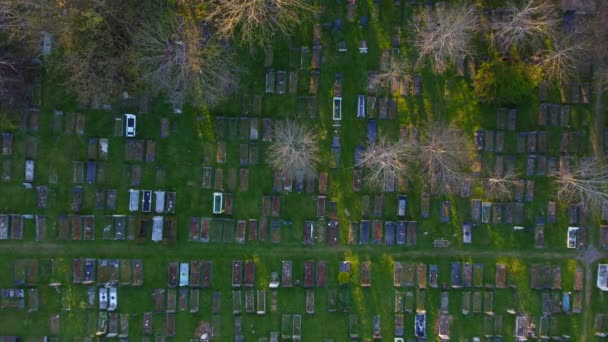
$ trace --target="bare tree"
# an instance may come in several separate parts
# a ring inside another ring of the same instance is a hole
[[[217,33],[224,38],[237,38],[246,45],[255,46],[263,46],[270,43],[276,35],[289,36],[300,23],[315,12],[315,8],[306,0],[216,0],[211,2],[206,17],[208,21],[212,22],[217,29]]]
[[[541,52],[538,57],[538,64],[544,72],[546,78],[554,80],[563,81],[567,80],[577,74],[577,68],[583,58],[591,53],[589,41],[582,35],[571,33],[557,36],[553,39],[550,47]]]
[[[492,174],[487,178],[483,180],[483,186],[485,195],[489,198],[499,200],[511,199],[513,194],[513,187],[518,178],[516,173],[510,170],[505,173],[501,175],[496,174]]]
[[[381,190],[389,179],[397,180],[407,176],[410,166],[408,159],[414,155],[415,148],[413,144],[396,141],[391,141],[383,135],[378,138],[376,142],[367,146],[363,152],[356,166],[366,169],[365,177],[366,183],[372,188]]]
[[[306,180],[314,179],[316,176],[316,170],[319,160],[319,155],[318,136],[313,130],[305,125],[293,120],[287,120],[277,123],[274,129],[274,134],[273,139],[268,148],[267,155],[267,161],[274,170],[282,173],[286,177],[296,179],[303,175]]]
[[[514,45],[520,47],[529,46],[536,50],[543,47],[547,39],[553,36],[560,23],[560,19],[558,15],[556,4],[548,0],[528,0],[520,5],[513,3],[507,5],[506,11],[512,14],[508,20],[498,22],[496,26],[495,41],[502,49],[507,50]]]
[[[394,63],[390,63],[390,65],[381,69],[379,72],[373,74],[370,85],[376,88],[380,88],[391,89],[395,84],[399,84],[403,80],[411,80],[410,74],[408,73],[409,69],[409,64],[405,58],[401,58]]]
[[[9,39],[19,42],[20,48],[34,56],[38,53],[41,47],[42,37],[43,32],[51,31],[62,32],[64,27],[63,22],[58,16],[58,7],[53,1],[45,0],[0,0],[0,24],[2,31],[6,33]]]
[[[557,194],[559,199],[567,203],[572,204],[582,203],[585,208],[591,211],[597,211],[604,205],[608,204],[608,164],[606,160],[594,158],[586,158],[579,161],[576,165],[562,168],[555,174],[555,179],[558,190]]]
[[[472,149],[471,144],[462,131],[446,126],[439,124],[432,124],[425,129],[420,143],[417,158],[420,164],[420,169],[425,180],[433,193],[450,193],[458,190],[460,185],[463,181],[468,179],[468,175],[466,171],[470,166]]]
[[[433,11],[424,11],[414,21],[413,29],[414,31],[414,43],[419,51],[419,63],[429,58],[435,71],[439,73],[444,71],[449,65],[462,56],[470,54],[472,50],[471,40],[478,27],[478,18],[476,10],[474,6],[470,6],[460,3],[455,3],[442,7],[438,7]]]
[[[144,25],[136,35],[134,39],[135,46],[136,64],[141,71],[143,78],[151,87],[153,91],[165,93],[174,105],[181,105],[184,101],[189,100],[198,103],[214,104],[228,94],[236,85],[238,78],[238,69],[235,63],[235,57],[233,52],[229,47],[221,46],[217,41],[205,36],[200,27],[190,20],[177,18],[163,18]]]

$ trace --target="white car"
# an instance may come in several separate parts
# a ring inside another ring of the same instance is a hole
[[[130,138],[136,136],[136,116],[132,114],[125,114],[125,136]]]

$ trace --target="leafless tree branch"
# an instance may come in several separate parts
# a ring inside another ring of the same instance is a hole
[[[427,59],[431,61],[435,72],[442,73],[452,63],[458,58],[471,53],[472,47],[471,42],[473,35],[478,28],[479,23],[477,13],[475,7],[460,3],[455,3],[442,7],[438,7],[433,11],[424,11],[414,21],[413,29],[414,31],[414,45],[419,49],[419,63]]]
[[[498,200],[505,200],[513,198],[513,186],[518,178],[517,174],[513,171],[510,170],[502,175],[494,174],[483,180],[484,193],[488,198]]]
[[[202,103],[215,104],[236,86],[238,78],[238,69],[234,61],[234,54],[230,48],[220,46],[217,41],[204,37],[201,29],[189,20],[180,20],[176,18],[164,18],[144,25],[136,35],[134,39],[136,54],[136,65],[154,92],[164,92],[173,104],[180,105],[186,100],[190,100],[195,103]]]
[[[577,74],[577,67],[582,59],[591,52],[589,41],[581,35],[575,34],[566,34],[557,36],[553,39],[551,47],[542,51],[539,55],[539,65],[543,71],[546,78],[559,81],[565,81]]]
[[[361,159],[356,167],[361,167],[365,169],[365,180],[369,187],[380,190],[382,190],[388,179],[398,180],[407,176],[410,169],[407,158],[411,158],[414,154],[415,148],[413,144],[396,141],[390,141],[386,136],[381,135],[374,144],[368,145],[362,154]]]
[[[509,20],[504,21],[497,23],[495,37],[495,41],[500,48],[507,50],[514,45],[520,47],[529,46],[536,50],[541,49],[545,44],[546,39],[552,37],[556,31],[560,23],[560,19],[557,12],[557,8],[554,2],[546,0],[528,0],[520,5],[511,2],[507,6],[506,10],[512,14]]]
[[[562,168],[555,174],[555,180],[558,190],[557,194],[559,199],[567,203],[572,204],[582,203],[585,208],[591,211],[597,212],[604,205],[608,204],[608,164],[606,160],[593,158],[582,159],[575,165],[568,168]]]
[[[209,10],[205,18],[214,24],[220,37],[227,38],[237,38],[246,45],[255,46],[264,46],[271,43],[275,35],[289,36],[300,23],[316,11],[314,7],[306,0],[219,0],[210,2]]]
[[[472,149],[471,144],[462,131],[439,124],[432,124],[425,129],[419,146],[418,159],[424,180],[429,186],[433,193],[451,193],[459,190],[459,186],[464,180],[468,179],[468,175],[466,171],[470,166]]]
[[[276,124],[274,128],[274,136],[272,141],[268,147],[267,156],[267,160],[269,164],[274,170],[282,173],[287,177],[294,179],[297,174],[303,174],[305,179],[314,179],[316,176],[316,168],[319,162],[319,155],[318,136],[313,130],[305,125],[293,120],[285,120]]]

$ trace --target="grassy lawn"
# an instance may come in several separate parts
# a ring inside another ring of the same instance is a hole
[[[61,313],[61,341],[85,336],[88,317],[97,318],[97,311],[84,309],[86,286],[71,284],[70,261],[76,257],[117,258],[143,258],[145,275],[142,288],[120,287],[118,312],[130,314],[129,340],[141,341],[143,312],[153,311],[152,292],[157,288],[166,288],[168,261],[213,260],[213,289],[201,289],[199,313],[177,312],[176,342],[192,338],[198,321],[211,322],[211,295],[216,291],[221,292],[221,341],[233,340],[231,260],[256,260],[256,289],[267,289],[271,271],[280,272],[281,260],[293,260],[294,279],[302,279],[304,260],[326,261],[329,266],[329,287],[337,288],[338,262],[349,259],[353,266],[350,312],[327,312],[327,289],[315,289],[316,312],[312,315],[305,314],[306,289],[298,287],[277,290],[278,311],[270,313],[270,294],[267,298],[267,315],[242,314],[243,335],[248,342],[281,329],[281,314],[303,314],[303,341],[347,341],[349,313],[359,315],[361,337],[371,339],[374,314],[382,317],[382,334],[387,341],[393,337],[394,321],[393,265],[396,261],[439,265],[439,281],[447,288],[426,289],[427,332],[430,340],[436,340],[441,291],[448,291],[452,340],[467,339],[484,334],[484,314],[461,315],[463,291],[489,291],[484,289],[450,290],[450,262],[474,262],[485,265],[484,283],[493,283],[496,262],[508,265],[508,282],[518,289],[494,289],[494,312],[503,318],[502,337],[512,340],[516,320],[505,311],[513,306],[513,291],[520,293],[517,309],[537,319],[541,316],[541,293],[530,289],[530,265],[536,263],[560,264],[563,291],[572,291],[576,266],[575,253],[566,251],[567,206],[558,207],[558,224],[545,226],[545,252],[561,252],[565,257],[552,260],[534,248],[534,226],[537,216],[546,216],[547,202],[556,199],[548,177],[529,177],[536,182],[535,201],[525,204],[525,231],[514,231],[512,225],[476,225],[472,245],[462,245],[461,223],[470,220],[470,199],[483,197],[480,180],[472,185],[471,198],[456,196],[432,196],[430,219],[421,219],[420,197],[425,182],[421,179],[412,180],[404,193],[409,197],[407,219],[418,221],[418,241],[414,247],[347,245],[348,222],[361,220],[361,197],[368,194],[372,199],[377,193],[365,186],[362,193],[352,192],[354,146],[365,144],[367,120],[356,119],[356,95],[367,93],[367,72],[378,69],[381,48],[390,48],[393,25],[402,26],[401,56],[415,56],[405,25],[411,20],[412,7],[404,4],[394,10],[392,1],[384,0],[376,9],[372,0],[359,2],[358,12],[371,18],[367,27],[346,20],[346,5],[327,0],[318,22],[322,23],[342,19],[342,31],[322,30],[323,58],[317,97],[318,109],[317,119],[305,119],[321,136],[321,162],[318,172],[329,172],[329,200],[337,202],[341,245],[331,249],[323,241],[310,248],[302,245],[304,220],[316,220],[316,193],[281,193],[281,243],[247,242],[243,245],[218,243],[203,244],[187,241],[190,217],[211,217],[213,190],[201,188],[202,166],[224,169],[225,190],[234,194],[234,219],[261,219],[262,195],[273,195],[273,172],[264,163],[266,143],[259,142],[261,163],[250,166],[249,191],[243,192],[225,183],[230,169],[239,170],[239,144],[250,142],[226,138],[227,162],[215,164],[216,116],[240,117],[242,95],[263,95],[262,118],[280,119],[297,117],[297,96],[264,94],[264,52],[241,53],[246,70],[241,91],[213,109],[185,107],[182,115],[174,115],[163,99],[152,99],[148,113],[137,115],[137,138],[157,141],[155,162],[125,162],[125,138],[113,136],[114,116],[137,111],[136,101],[123,101],[114,105],[112,111],[80,110],[61,88],[58,75],[45,75],[38,133],[20,129],[19,120],[1,120],[1,131],[14,133],[15,150],[12,156],[2,156],[2,163],[12,163],[12,180],[1,184],[0,212],[46,215],[49,223],[48,240],[34,243],[34,222],[27,219],[23,247],[13,242],[0,243],[0,275],[0,288],[13,287],[13,261],[20,258],[39,258],[44,265],[52,258],[61,259],[64,285],[58,290],[46,286],[47,277],[40,276],[40,311],[30,313],[0,308],[0,335],[42,336],[49,333],[49,316]],[[426,122],[439,121],[456,125],[472,140],[476,129],[496,129],[496,106],[478,103],[473,95],[470,78],[458,78],[453,69],[438,77],[425,67],[418,71],[423,80],[423,96],[398,97],[398,120],[378,120],[379,131],[397,139],[401,125],[421,126]],[[128,214],[128,189],[133,187],[125,176],[126,165],[142,165],[141,189],[177,191],[177,242],[165,243],[102,240],[104,215]],[[109,158],[104,164],[105,176],[95,184],[84,184],[83,214],[92,214],[96,217],[95,241],[55,241],[58,215],[72,213],[72,161],[87,159],[87,142],[90,137],[109,138]],[[298,94],[307,95],[310,70],[296,68],[290,60],[290,46],[312,46],[312,25],[305,26],[292,42],[278,41],[274,44],[274,70],[298,71]],[[36,208],[36,191],[22,188],[26,136],[36,136],[38,144],[35,185],[49,185],[48,208]],[[86,115],[85,136],[53,133],[54,109],[64,110],[66,117],[80,112]],[[535,95],[533,101],[518,105],[517,131],[538,131],[537,114],[540,101]],[[570,130],[582,130],[582,151],[585,155],[592,110],[588,105],[572,105]],[[335,73],[344,73],[343,119],[338,129],[332,126],[332,102]],[[558,315],[557,333],[570,335],[577,342],[582,333],[582,315]],[[96,189],[117,189],[117,210],[111,212],[95,209]],[[524,175],[527,154],[516,154],[516,132],[505,132],[505,155],[515,154],[517,170]],[[340,166],[334,170],[329,167],[330,144],[336,130],[342,146]],[[397,220],[397,193],[384,193],[384,220]],[[372,288],[359,287],[359,263],[372,261]],[[549,128],[549,156],[558,157],[561,128]],[[462,255],[432,248],[433,240],[446,238]],[[446,200],[451,202],[450,222],[439,223],[439,205]],[[160,118],[170,118],[171,136],[160,140]],[[163,335],[165,314],[157,313],[153,317],[154,332]],[[483,152],[484,175],[493,165],[494,153]],[[406,314],[406,337],[413,337],[413,314]],[[370,53],[363,55],[357,49],[360,39],[367,39]],[[337,54],[337,42],[345,40],[349,52]],[[559,103],[559,89],[551,89],[550,102]],[[607,302],[603,295],[592,292],[598,298],[597,311]],[[165,171],[165,179],[156,179],[159,167]],[[54,185],[47,180],[55,173],[59,181]],[[70,302],[70,311],[62,310],[62,301]],[[598,233],[590,231],[592,242]],[[403,288],[398,291],[417,291]]]

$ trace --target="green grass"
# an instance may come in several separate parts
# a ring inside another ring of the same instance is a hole
[[[174,115],[161,98],[152,100],[149,113],[138,115],[138,137],[157,140],[157,162],[143,164],[142,189],[165,189],[177,192],[178,242],[170,245],[128,241],[101,241],[104,211],[94,210],[95,188],[114,188],[118,190],[118,214],[127,214],[129,181],[124,178],[124,139],[112,136],[114,116],[136,109],[132,100],[116,104],[112,112],[80,110],[58,84],[61,77],[45,75],[39,133],[17,130],[18,124],[2,121],[2,130],[15,132],[15,153],[1,162],[12,160],[13,180],[1,185],[0,210],[6,212],[44,214],[48,216],[50,242],[33,243],[33,222],[26,222],[25,242],[1,245],[0,274],[11,274],[14,259],[38,257],[42,260],[61,256],[66,272],[63,276],[64,284],[60,291],[46,287],[41,277],[41,310],[34,313],[0,310],[0,333],[39,336],[47,334],[51,313],[61,313],[61,341],[85,335],[86,310],[80,309],[86,287],[70,285],[69,265],[73,257],[144,258],[145,279],[143,288],[120,288],[119,312],[132,314],[130,322],[130,340],[140,340],[142,313],[154,309],[151,297],[154,288],[166,288],[166,266],[172,260],[211,259],[214,263],[213,289],[201,290],[200,313],[177,312],[177,342],[192,336],[198,320],[211,321],[211,293],[219,290],[222,295],[221,319],[222,341],[231,341],[233,319],[231,311],[230,263],[234,259],[256,259],[256,288],[267,288],[270,271],[280,271],[280,260],[291,259],[294,263],[294,279],[302,278],[304,260],[326,260],[330,269],[329,285],[336,288],[338,263],[345,258],[353,263],[351,312],[359,315],[361,337],[371,337],[373,315],[382,315],[382,334],[386,339],[393,336],[393,302],[392,269],[394,261],[434,263],[440,266],[440,282],[449,285],[449,263],[455,261],[483,263],[486,271],[485,282],[493,282],[495,262],[509,265],[509,282],[518,285],[521,309],[537,319],[540,315],[540,294],[529,289],[530,264],[547,262],[540,253],[532,251],[534,230],[515,232],[509,225],[481,225],[474,230],[473,245],[464,247],[461,242],[461,226],[470,216],[470,200],[454,196],[432,196],[430,220],[420,218],[420,196],[424,181],[415,178],[408,188],[408,219],[418,221],[418,244],[412,247],[346,246],[348,221],[361,219],[361,196],[377,194],[366,187],[362,193],[352,192],[353,148],[365,141],[365,121],[355,119],[355,95],[366,93],[367,71],[379,68],[380,48],[389,48],[393,25],[402,25],[402,38],[409,38],[405,26],[411,15],[410,7],[393,10],[391,1],[382,1],[378,18],[372,17],[369,27],[363,28],[345,19],[345,6],[328,1],[319,22],[343,18],[343,31],[336,33],[323,30],[323,59],[318,95],[319,112],[316,120],[308,120],[322,138],[320,172],[329,172],[329,199],[338,202],[341,246],[331,250],[322,243],[310,248],[302,247],[303,221],[317,217],[313,194],[281,194],[281,219],[293,221],[292,225],[282,227],[281,245],[273,245],[268,242],[248,242],[244,245],[187,242],[188,223],[191,216],[211,216],[211,190],[201,188],[201,168],[205,163],[205,145],[210,144],[212,162],[217,139],[215,135],[215,116],[240,116],[242,94],[263,94],[264,90],[263,52],[241,54],[247,70],[242,83],[242,90],[214,109],[186,107],[182,115]],[[418,71],[423,76],[423,97],[398,98],[398,123],[420,126],[425,122],[438,120],[458,125],[471,140],[477,128],[495,129],[496,106],[477,103],[472,94],[470,79],[454,78],[454,69],[439,77],[425,67]],[[72,187],[72,160],[85,160],[87,137],[107,137],[111,141],[104,184],[84,185],[85,199],[82,212],[96,214],[96,242],[52,241],[58,214],[69,213]],[[278,290],[278,311],[264,316],[243,314],[243,332],[248,341],[280,330],[280,313],[299,313],[304,314],[303,341],[319,341],[326,337],[343,342],[347,337],[348,313],[327,313],[326,290],[316,289],[316,314],[304,315],[305,290],[296,288]],[[250,191],[229,190],[235,194],[234,219],[260,218],[262,197],[272,193],[272,171],[264,165],[265,143],[260,143],[260,165],[250,166]],[[48,209],[35,208],[35,191],[22,189],[24,142],[27,135],[37,135],[39,146],[36,161],[36,184],[45,184],[52,171],[59,175],[58,185],[50,187]],[[450,294],[451,331],[453,340],[483,335],[483,320],[480,314],[460,315],[463,290],[447,290]],[[329,149],[333,132],[331,113],[333,83],[337,72],[344,74],[343,118],[338,129],[342,146],[341,163],[338,169],[329,169]],[[86,113],[86,133],[84,137],[53,134],[52,129],[52,109]],[[526,204],[525,226],[532,227],[536,217],[545,213],[547,201],[556,199],[547,177],[532,177],[536,182],[536,201]],[[264,94],[262,115],[274,119],[296,117],[296,96]],[[574,258],[576,254],[565,251],[566,208],[559,206],[558,225],[547,225],[545,229],[545,250]],[[494,312],[503,315],[503,335],[507,341],[514,334],[514,319],[505,313],[512,305],[512,289],[494,291]],[[429,289],[426,296],[427,330],[430,340],[435,339],[441,289]],[[537,130],[538,100],[518,106],[518,131]],[[575,341],[582,332],[582,315],[558,315],[560,333],[568,333]],[[277,41],[274,45],[274,70],[291,70],[289,42]],[[576,105],[572,110],[573,128],[588,131],[591,116],[589,106]],[[226,164],[210,166],[223,168],[225,180],[229,168],[238,169],[238,140],[227,140],[228,158]],[[372,288],[359,288],[358,262],[372,260]],[[552,261],[561,265],[563,289],[569,291],[572,287],[574,260]],[[460,256],[432,249],[432,240],[444,237],[465,254]],[[396,220],[396,193],[384,193],[385,220]],[[305,25],[294,39],[294,46],[311,46],[312,25]],[[446,225],[439,222],[439,204],[446,199],[452,203],[451,220]],[[397,138],[399,126],[396,122],[379,120],[379,131]],[[160,117],[169,117],[173,128],[167,140],[159,139]],[[299,70],[299,94],[307,94],[310,70]],[[515,132],[506,132],[506,154],[515,153]],[[367,39],[370,53],[361,56],[356,48],[360,39]],[[373,12],[373,1],[360,1],[360,14]],[[339,40],[346,40],[349,52],[337,55],[336,46]],[[156,167],[166,169],[164,183],[155,182]],[[406,315],[406,336],[412,336],[413,315]],[[402,56],[415,56],[414,50],[404,39]],[[154,315],[155,331],[162,331],[163,314]],[[550,128],[550,141],[559,141],[560,128]],[[516,166],[523,173],[526,155],[517,155]],[[71,304],[71,311],[61,311],[61,302],[64,295]],[[0,279],[0,287],[12,287],[12,278],[8,276]],[[494,159],[493,153],[483,153],[484,169]],[[533,257],[517,258],[506,252],[536,253]],[[480,182],[472,186],[473,198],[481,196]],[[606,299],[599,293],[594,309],[600,310]],[[550,144],[549,156],[559,156],[557,144]],[[559,102],[558,89],[553,89],[550,101]],[[266,308],[270,311],[269,295]]]

